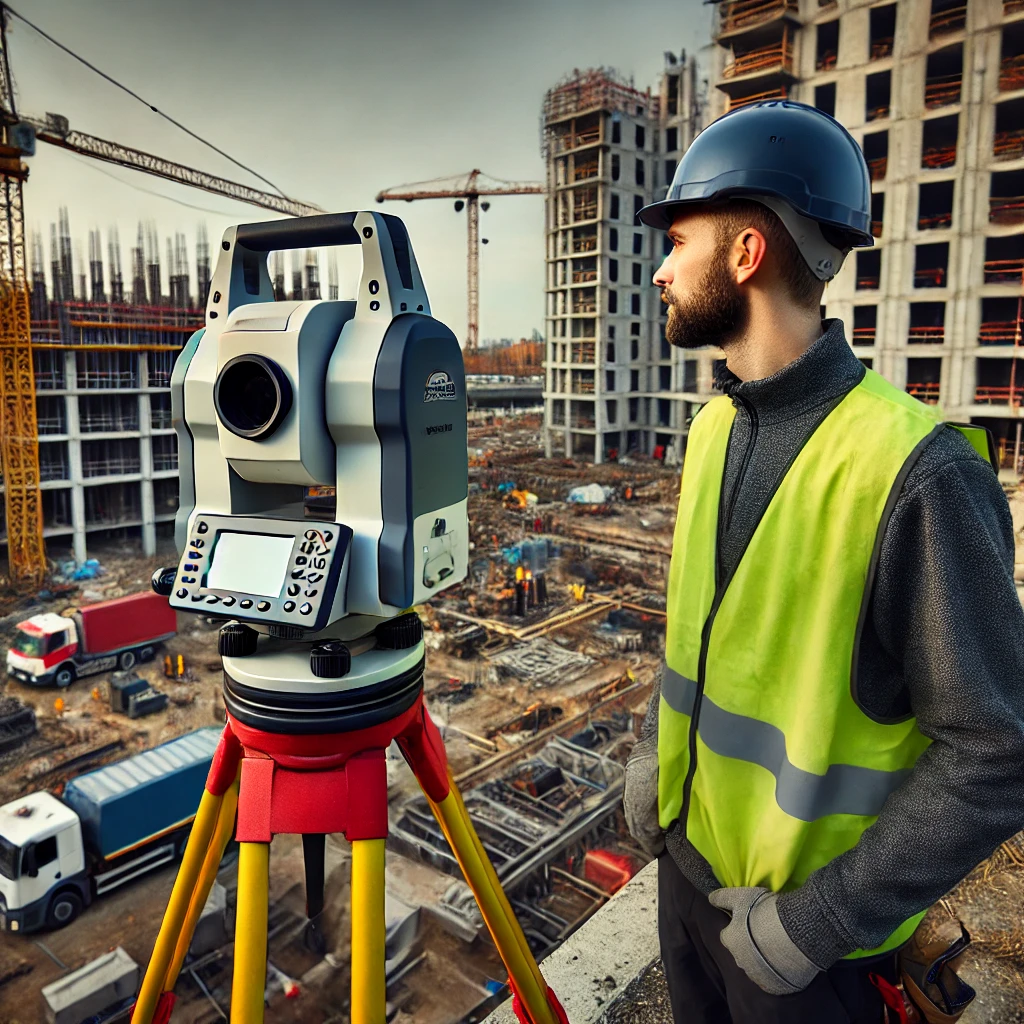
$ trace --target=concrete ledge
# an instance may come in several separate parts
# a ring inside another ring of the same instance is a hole
[[[659,956],[657,925],[657,862],[650,862],[597,913],[550,955],[541,965],[544,976],[566,1010],[570,1024],[596,1024],[633,981],[642,975]],[[509,1000],[485,1019],[484,1024],[518,1024]],[[637,1021],[647,1018],[639,1014],[615,1019]]]

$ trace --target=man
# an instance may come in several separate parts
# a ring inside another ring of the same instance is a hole
[[[884,1018],[882,996],[868,976],[896,981],[896,951],[912,936],[925,910],[1024,824],[1024,615],[1013,583],[1014,539],[1008,505],[990,463],[984,431],[956,428],[861,364],[846,342],[840,320],[820,320],[820,296],[851,247],[871,245],[868,173],[858,146],[833,118],[799,103],[775,101],[739,108],[704,129],[681,161],[666,200],[640,211],[642,222],[667,231],[673,247],[653,279],[669,308],[665,337],[680,347],[720,346],[727,362],[716,380],[724,394],[702,408],[689,431],[669,582],[666,666],[626,772],[626,814],[632,832],[659,860],[659,935],[674,1017],[679,1023],[878,1022]]]

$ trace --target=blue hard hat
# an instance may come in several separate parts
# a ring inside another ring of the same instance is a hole
[[[770,197],[783,200],[798,213],[819,223],[839,248],[871,246],[870,181],[867,165],[859,145],[839,122],[815,107],[789,100],[769,100],[736,108],[708,125],[694,140],[679,162],[665,200],[641,208],[637,216],[642,223],[665,231],[671,226],[676,206],[731,197]]]

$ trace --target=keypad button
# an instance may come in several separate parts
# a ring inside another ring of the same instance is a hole
[[[176,595],[178,598],[183,599],[188,596],[188,590],[183,587],[177,590]]]
[[[205,546],[205,541],[201,539],[193,539],[190,543],[192,547],[200,549]]]
[[[206,595],[200,593],[191,595],[191,600],[194,602],[198,602],[202,600]]]
[[[300,593],[301,587],[299,584],[290,584],[287,589],[287,594],[292,597],[296,596]]]
[[[240,603],[240,608],[245,609],[250,609],[253,605],[253,601],[250,599],[243,599]]]
[[[181,582],[190,584],[194,584],[196,582],[196,578],[182,575],[180,578]]]
[[[320,581],[323,577],[323,573],[310,573],[306,578],[308,583],[316,583]]]
[[[307,558],[302,555],[295,557],[295,566],[303,566],[307,564]]]
[[[221,599],[218,595],[210,595],[207,599],[207,604],[213,605],[219,603]]]
[[[305,571],[304,569],[296,569],[291,572],[291,579],[301,579],[304,577]]]
[[[317,595],[318,591],[316,588],[309,588],[304,593],[306,597],[313,597]]]
[[[309,615],[312,611],[312,606],[309,602],[305,602],[307,603],[302,604],[299,610],[301,614],[305,615]]]
[[[330,531],[325,531],[323,535],[325,541],[330,542],[333,538],[333,533]]]
[[[234,605],[236,598],[229,596],[223,598],[223,603],[226,607],[230,607]]]
[[[202,558],[202,554],[197,551],[189,551],[188,556],[191,559],[197,560]]]
[[[295,609],[296,605],[294,601],[289,600],[285,601],[282,607],[285,612],[291,612]]]
[[[266,612],[270,610],[271,606],[271,602],[267,601],[259,601],[256,607],[258,611],[262,612]]]
[[[204,534],[208,532],[209,528],[208,524],[205,522],[201,522],[197,525],[196,532],[199,534]]]
[[[311,529],[304,532],[305,539],[311,541],[316,539],[318,535],[316,530]]]
[[[193,572],[198,571],[198,567],[196,564],[186,563],[184,566],[185,571]]]

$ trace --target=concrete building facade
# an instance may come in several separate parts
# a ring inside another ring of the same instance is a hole
[[[668,54],[657,92],[639,90],[605,69],[574,72],[546,94],[543,115],[543,145],[546,162],[546,267],[545,454],[601,463],[634,452],[678,457],[693,408],[709,398],[713,352],[683,354],[664,340],[665,308],[650,281],[664,254],[664,236],[636,223],[636,211],[663,196],[680,157],[701,123],[702,105],[696,61]]]
[[[714,118],[734,106],[762,98],[785,96],[818,106],[844,123],[862,147],[871,170],[874,248],[853,253],[824,295],[826,315],[843,319],[850,342],[864,362],[924,401],[940,404],[949,420],[986,424],[997,438],[1004,467],[1018,469],[1024,365],[1019,359],[1024,251],[1024,2],[1020,0],[901,0],[897,3],[860,0],[736,0],[719,5],[710,114]]]

